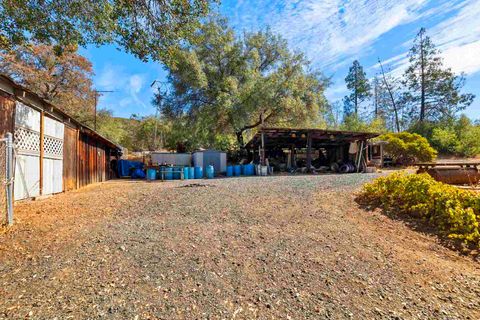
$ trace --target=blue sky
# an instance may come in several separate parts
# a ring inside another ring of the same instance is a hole
[[[480,119],[480,0],[366,0],[362,1],[334,0],[234,0],[222,2],[218,9],[224,15],[229,18],[231,25],[238,31],[253,31],[269,27],[287,39],[292,49],[304,52],[315,68],[332,77],[333,83],[326,93],[330,101],[340,100],[346,93],[344,78],[352,61],[358,59],[364,67],[368,77],[372,77],[378,72],[377,57],[381,58],[386,66],[395,74],[400,75],[408,62],[406,56],[415,35],[421,27],[426,27],[429,34],[442,53],[445,65],[451,67],[456,73],[465,72],[467,79],[464,91],[473,93],[478,96],[465,113],[475,119]],[[112,90],[116,92],[106,94],[100,99],[99,106],[113,111],[115,115],[127,117],[134,113],[146,115],[155,113],[151,103],[153,91],[150,85],[154,79],[164,80],[166,75],[160,63],[144,63],[130,55],[118,50],[113,46],[103,46],[99,48],[89,47],[80,52],[88,57],[94,65],[95,75],[94,83],[97,90]]]

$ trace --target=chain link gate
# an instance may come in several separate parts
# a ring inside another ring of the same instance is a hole
[[[13,165],[14,160],[13,155],[13,139],[11,133],[7,133],[5,137],[0,139],[0,224],[13,225]]]

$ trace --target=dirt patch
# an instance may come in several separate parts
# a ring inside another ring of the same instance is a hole
[[[62,319],[67,318],[149,319],[196,318],[230,319],[275,318],[307,319],[330,318],[396,318],[480,319],[480,272],[477,263],[441,246],[435,237],[413,231],[402,222],[389,219],[378,212],[368,212],[358,208],[353,199],[353,191],[376,174],[352,174],[350,175],[262,177],[208,180],[209,187],[183,187],[193,183],[188,181],[157,183],[114,181],[36,202],[19,204],[16,209],[17,224],[0,236],[0,318]]]

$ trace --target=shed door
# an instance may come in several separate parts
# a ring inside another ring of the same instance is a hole
[[[64,185],[65,191],[68,191],[76,189],[77,183],[77,130],[69,127],[65,125],[64,146],[64,159],[63,163],[64,169]]]
[[[39,196],[40,176],[40,112],[37,111],[21,103],[16,102],[15,123],[14,140],[16,151],[14,190],[15,201],[26,198]]]
[[[43,195],[58,193],[63,192],[63,160],[64,138],[64,133],[65,127],[63,123],[54,119],[45,116],[44,121],[44,148],[43,171]]]

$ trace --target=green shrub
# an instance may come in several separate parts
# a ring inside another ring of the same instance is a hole
[[[472,122],[466,115],[462,115],[458,118],[454,118],[436,123],[430,122],[416,123],[411,126],[408,131],[414,133],[420,134],[428,140],[435,149],[441,153],[460,156],[473,157],[480,154],[480,125],[472,123]]]
[[[385,177],[381,177],[365,185],[358,199],[362,203],[379,207],[399,215],[407,215],[421,219],[437,229],[440,234],[449,238],[458,239],[469,245],[480,247],[480,194],[470,191],[462,190],[453,186],[438,182],[427,174],[409,174],[402,172],[397,172]]]
[[[384,120],[380,118],[375,118],[370,121],[365,121],[361,119],[358,115],[353,114],[345,117],[341,126],[340,127],[341,130],[351,131],[364,132],[369,132],[382,133],[387,131]]]
[[[427,162],[434,160],[437,154],[436,150],[431,147],[426,138],[414,133],[402,132],[400,133],[389,133],[381,135],[378,139],[388,142],[385,146],[385,152],[393,157],[394,161],[401,164],[409,164],[420,161]]]
[[[434,128],[432,132],[431,141],[433,147],[441,153],[452,154],[456,152],[458,142],[458,138],[456,133],[453,129],[449,128]]]
[[[474,157],[480,154],[480,126],[472,126],[465,129],[462,133],[456,146],[455,151],[456,154],[465,156],[470,157]]]

